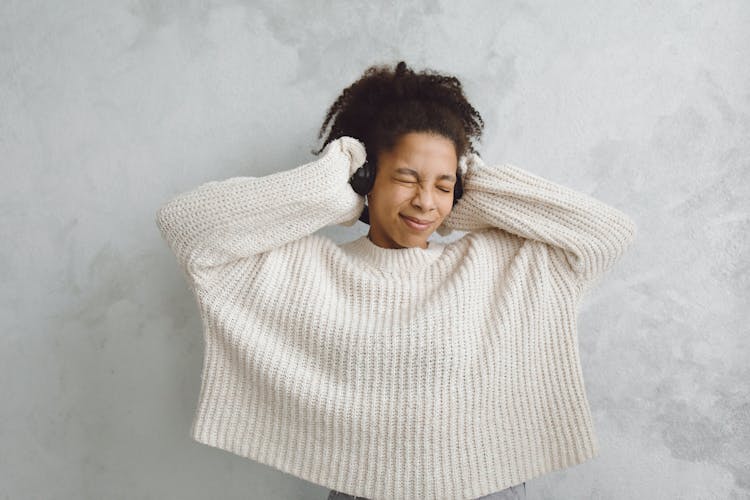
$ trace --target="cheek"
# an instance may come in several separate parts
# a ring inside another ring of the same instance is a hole
[[[440,211],[443,216],[445,216],[449,214],[453,207],[453,200],[454,198],[452,193],[446,196],[441,200],[440,207]]]
[[[408,204],[411,198],[411,194],[408,189],[400,188],[395,188],[378,190],[377,195],[372,199],[377,203],[378,209],[385,211],[392,211],[396,212],[401,211],[402,207]]]

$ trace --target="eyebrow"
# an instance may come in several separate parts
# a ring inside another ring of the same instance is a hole
[[[393,172],[410,175],[419,178],[418,172],[410,168],[400,167]],[[442,180],[444,179],[456,182],[456,176],[448,174],[443,174],[438,177],[438,180]]]

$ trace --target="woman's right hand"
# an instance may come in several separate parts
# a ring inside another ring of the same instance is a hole
[[[337,139],[337,140],[341,141],[341,149],[348,154],[350,158],[350,163],[349,178],[366,162],[366,149],[363,143],[354,137],[347,136],[343,136]]]
[[[328,143],[321,153],[323,157],[329,154],[333,148],[348,155],[349,159],[349,168],[347,174],[347,179],[351,177],[366,161],[366,150],[364,144],[356,138],[349,136],[342,136]]]
[[[354,207],[354,212],[349,211],[345,218],[336,221],[336,223],[347,226],[351,226],[357,222],[365,206],[365,197],[357,192],[352,186],[350,181],[352,176],[366,161],[366,149],[363,143],[354,137],[346,136],[342,136],[330,142],[324,150],[324,154],[331,154],[331,148],[335,148],[333,153],[343,152],[348,159],[348,169],[342,169],[341,173],[346,175],[346,184],[348,187],[342,195],[336,198],[336,203],[344,207]],[[338,206],[334,209],[338,210],[342,207]]]

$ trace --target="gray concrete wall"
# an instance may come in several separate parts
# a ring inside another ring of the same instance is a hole
[[[416,68],[429,67],[457,75],[488,124],[480,148],[486,162],[507,161],[600,198],[629,213],[639,225],[638,242],[583,304],[579,321],[582,363],[602,451],[594,461],[528,481],[529,499],[663,499],[750,498],[750,421],[748,324],[750,195],[750,3],[743,1],[398,2],[252,2],[143,1],[103,2],[69,0],[0,3],[0,140],[1,176],[0,333],[0,498],[323,499],[327,490],[254,462],[192,442],[187,434],[198,394],[202,356],[201,324],[192,297],[154,223],[155,209],[169,197],[206,181],[237,175],[263,175],[309,162],[327,106],[370,64],[405,60]],[[366,232],[365,224],[324,230],[343,242]]]

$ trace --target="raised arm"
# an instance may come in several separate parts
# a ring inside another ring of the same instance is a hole
[[[634,221],[621,211],[586,194],[558,184],[511,164],[488,165],[474,152],[461,159],[464,193],[437,232],[443,236],[453,229],[468,231],[497,227],[525,238],[537,240],[562,249],[569,267],[582,285],[590,285],[608,270],[635,238],[636,228]]]
[[[366,155],[364,145],[356,139],[344,136],[328,144],[318,159],[291,169],[260,177],[234,177],[219,181],[210,181],[173,198],[159,208],[156,214],[156,224],[184,270],[192,280],[200,279],[204,273],[217,266],[222,266],[235,260],[254,256],[311,234],[323,227],[333,224],[353,225],[364,207],[364,197],[356,193],[348,182],[350,176],[364,163]]]

